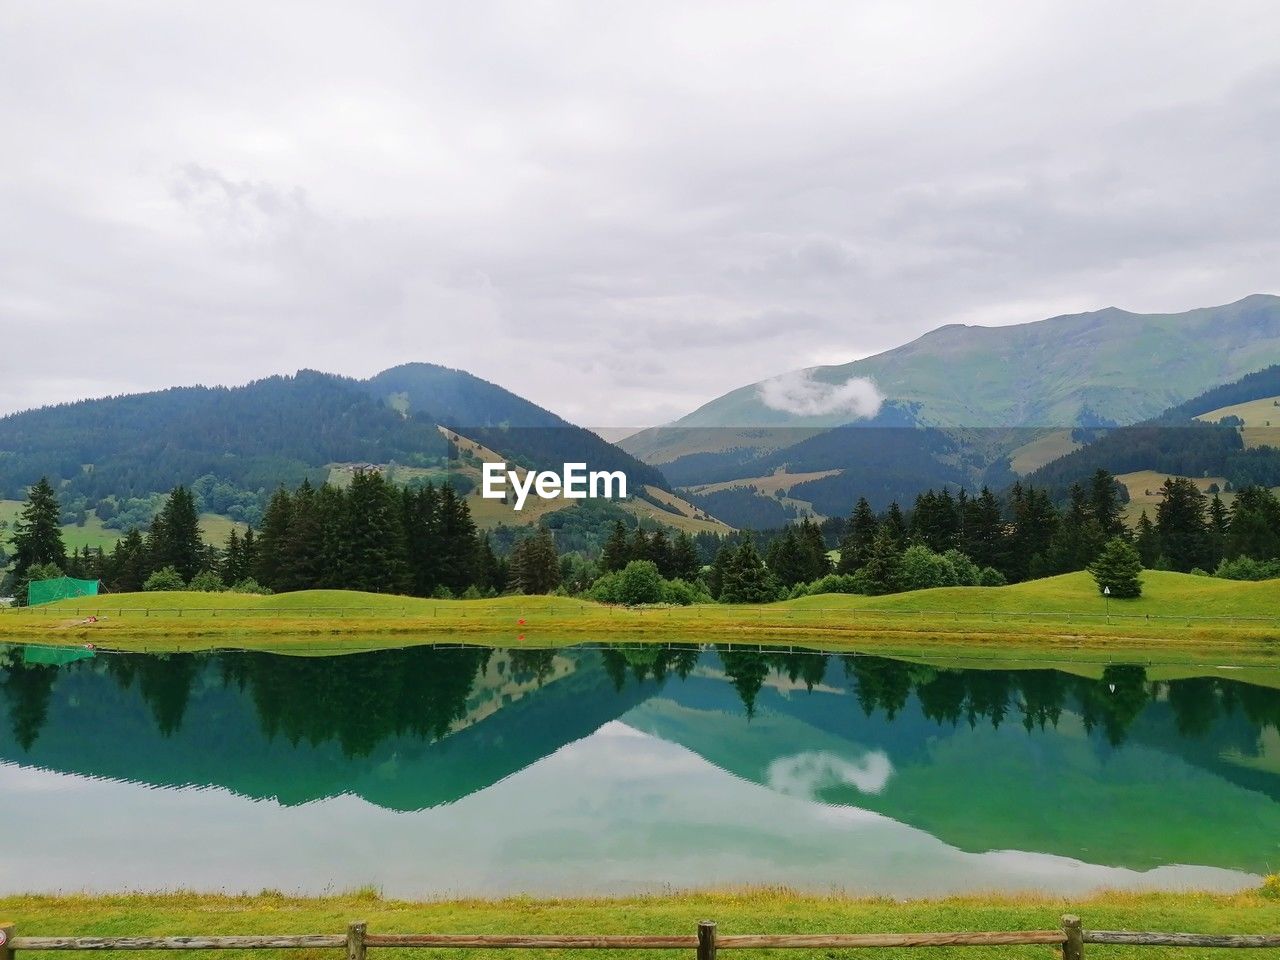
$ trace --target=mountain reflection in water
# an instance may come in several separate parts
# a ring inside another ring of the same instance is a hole
[[[1100,884],[1240,888],[1280,860],[1280,689],[1221,673],[1121,665],[1051,669],[980,669],[871,657],[734,646],[599,646],[544,650],[422,646],[330,657],[235,653],[86,656],[87,651],[0,646],[0,817],[23,828],[0,867],[0,889],[278,886],[306,891],[378,882],[390,893],[609,892],[711,883],[778,883],[898,894],[1003,887],[1073,890]],[[360,858],[368,850],[367,876],[337,872]]]

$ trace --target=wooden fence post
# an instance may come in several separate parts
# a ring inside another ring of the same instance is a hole
[[[711,921],[701,921],[698,925],[697,935],[698,939],[697,960],[716,960],[717,947],[716,942],[716,923]]]
[[[0,921],[0,960],[14,960],[15,952],[9,945],[13,940],[15,935],[15,925],[10,921]]]
[[[346,944],[348,960],[366,960],[366,946],[365,942],[366,922],[360,921],[349,923],[347,930],[347,940]]]
[[[1062,920],[1062,927],[1066,938],[1062,947],[1062,954],[1063,960],[1083,960],[1084,949],[1082,925],[1079,917],[1072,915],[1063,915]]]

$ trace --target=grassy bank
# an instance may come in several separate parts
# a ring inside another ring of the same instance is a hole
[[[193,649],[230,646],[301,651],[316,647],[357,649],[447,640],[550,645],[596,640],[721,641],[802,643],[829,648],[907,653],[990,649],[993,653],[1050,655],[1068,659],[1079,651],[1171,662],[1197,657],[1226,658],[1233,663],[1280,664],[1280,581],[1246,583],[1148,570],[1142,599],[1104,603],[1088,574],[1079,573],[997,588],[945,588],[881,597],[826,595],[760,606],[710,605],[668,608],[618,608],[570,598],[517,596],[475,601],[447,601],[336,591],[310,591],[266,597],[233,594],[177,593],[130,594],[64,601],[35,609],[0,611],[0,639],[74,644],[87,642],[124,649]]]
[[[1079,913],[1088,929],[1146,929],[1230,933],[1271,933],[1280,930],[1280,901],[1254,893],[1231,895],[1151,893],[1106,893],[1080,898],[994,895],[900,902],[760,890],[743,892],[682,894],[609,900],[582,899],[413,902],[384,900],[372,894],[301,899],[269,894],[240,897],[195,894],[0,898],[0,918],[14,920],[25,935],[173,935],[342,933],[350,920],[366,920],[370,933],[404,932],[590,934],[689,934],[701,919],[716,920],[720,933],[908,932],[1058,928],[1062,913]],[[876,957],[986,956],[1044,958],[1057,955],[1055,947],[1016,947],[873,951]],[[1094,946],[1086,952],[1119,960],[1173,956],[1188,958],[1226,952]],[[425,956],[477,960],[500,952],[441,950],[429,952],[376,950],[376,957]],[[288,951],[297,960],[337,956],[336,950]],[[634,953],[591,951],[591,957],[639,956]],[[853,955],[853,951],[821,951],[824,956]],[[658,956],[685,955],[685,951],[659,951]],[[272,953],[239,953],[234,956],[267,957]]]

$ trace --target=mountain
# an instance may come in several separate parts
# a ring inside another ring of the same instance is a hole
[[[427,363],[410,363],[388,369],[364,382],[365,389],[397,410],[422,417],[465,434],[469,438],[514,459],[523,458],[528,464],[560,469],[565,462],[586,462],[594,469],[623,470],[634,488],[649,484],[666,490],[669,484],[660,472],[598,436],[503,388],[465,372]]]
[[[489,454],[525,468],[561,469],[565,462],[585,462],[589,469],[624,470],[633,494],[652,502],[646,511],[665,516],[664,498],[672,499],[664,475],[599,437],[496,385],[465,372],[422,362],[396,367],[363,381],[310,370],[267,378],[237,387],[196,386],[80,401],[0,417],[0,499],[19,499],[42,475],[58,481],[65,511],[82,519],[96,510],[101,521],[124,505],[206,477],[202,487],[219,486],[219,499],[238,504],[237,520],[254,522],[253,499],[262,500],[275,486],[343,479],[355,467],[373,465],[395,472],[396,480],[455,480],[470,490],[479,469],[464,470],[463,438],[482,444]]]
[[[784,375],[834,387],[856,378],[869,378],[887,399],[912,412],[919,424],[947,428],[1063,427],[1134,423],[1150,417],[1205,390],[1280,361],[1280,297],[1259,294],[1230,304],[1173,314],[1139,314],[1113,308],[1000,327],[946,325],[896,349],[846,364],[813,368]],[[765,380],[727,393],[667,426],[641,431],[619,445],[648,462],[662,465],[690,453],[742,446],[770,449],[768,434],[736,442],[739,431],[751,428],[822,428],[839,426],[852,418],[846,412],[794,413],[768,406],[762,395]]]
[[[1113,308],[1006,327],[945,326],[897,349],[849,364],[798,371],[737,389],[667,426],[647,430],[621,441],[620,446],[656,465],[697,506],[734,525],[777,525],[801,515],[843,515],[862,494],[878,509],[938,486],[1001,487],[1077,448],[1104,428],[1147,421],[1201,393],[1197,414],[1225,404],[1255,401],[1256,383],[1235,389],[1219,386],[1280,361],[1280,296],[1256,295],[1229,305],[1174,314],[1142,315]],[[856,419],[848,412],[819,412],[830,406],[866,406],[870,380],[883,399],[873,415]],[[1269,410],[1244,410],[1264,424]]]

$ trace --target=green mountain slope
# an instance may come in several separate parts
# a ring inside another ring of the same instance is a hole
[[[500,387],[462,371],[426,364],[411,364],[391,369],[365,382],[314,371],[267,378],[239,387],[179,387],[155,392],[80,401],[0,417],[0,498],[22,498],[27,487],[44,475],[59,481],[71,497],[144,497],[209,474],[242,489],[256,490],[325,479],[332,463],[395,463],[419,467],[445,467],[451,450],[436,425],[467,429],[468,435],[526,465],[559,469],[564,462],[586,462],[591,469],[624,470],[636,490],[645,484],[666,488],[663,475],[595,435]]]
[[[1215,386],[1280,361],[1280,296],[1254,295],[1231,304],[1172,314],[1137,314],[1114,308],[1003,327],[952,325],[939,328],[906,345],[856,362],[804,371],[818,384],[839,385],[854,377],[870,378],[887,399],[914,410],[918,422],[932,426],[981,428],[1050,427],[1138,422]],[[623,448],[652,463],[664,463],[698,451],[689,445],[688,432],[717,430],[731,435],[752,427],[834,427],[850,419],[848,413],[796,414],[768,407],[761,397],[761,382],[731,391],[667,426],[646,430],[621,442]],[[703,439],[696,447],[709,450],[741,446],[768,449],[767,439],[752,438],[736,444],[721,438],[713,448]]]

